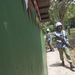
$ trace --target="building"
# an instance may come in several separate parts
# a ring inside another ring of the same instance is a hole
[[[28,10],[26,8],[26,3],[24,3],[24,0],[0,0],[0,75],[47,75],[47,73],[46,68],[47,70],[46,63],[46,52],[44,42],[42,31],[38,26],[37,24],[36,26],[35,20],[36,19],[32,18],[32,14],[34,17],[34,11],[35,11],[33,6],[31,5],[32,12],[29,12],[28,14]],[[38,3],[39,5],[39,2]],[[39,7],[40,9],[40,6]],[[40,11],[41,13],[41,10]]]

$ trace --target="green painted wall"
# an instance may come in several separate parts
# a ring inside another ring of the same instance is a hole
[[[42,32],[29,17],[25,8],[25,5],[23,9],[23,7],[22,0],[0,0],[0,75],[46,75],[46,53],[45,49],[43,36]]]

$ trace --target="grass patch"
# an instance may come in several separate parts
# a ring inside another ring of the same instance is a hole
[[[74,65],[75,65],[75,49],[70,51],[72,60]]]
[[[69,40],[71,45],[73,46],[74,50],[70,50],[71,55],[72,59],[72,60],[75,66],[75,28],[72,28],[70,32],[72,33],[69,35],[68,36]],[[67,30],[66,32],[68,33]]]

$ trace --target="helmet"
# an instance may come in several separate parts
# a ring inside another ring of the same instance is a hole
[[[45,31],[50,31],[49,28]]]
[[[56,25],[57,26],[55,27],[62,26],[62,23],[61,22],[57,22]]]

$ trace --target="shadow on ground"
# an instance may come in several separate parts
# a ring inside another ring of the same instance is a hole
[[[61,63],[55,63],[48,66],[51,67],[60,67],[60,66],[65,68],[70,69],[70,67],[66,65],[64,66],[63,67]],[[75,68],[74,70],[71,70],[75,72]]]

